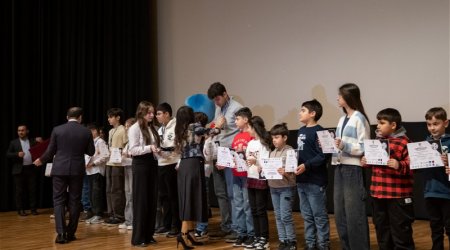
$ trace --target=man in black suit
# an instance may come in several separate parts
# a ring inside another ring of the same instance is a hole
[[[31,214],[36,215],[38,214],[37,210],[37,191],[36,193],[37,170],[35,165],[33,165],[32,158],[29,149],[36,144],[36,139],[32,138],[28,138],[28,129],[26,125],[20,124],[17,129],[18,138],[11,141],[6,154],[7,158],[11,159],[13,163],[12,168],[12,175],[14,176],[16,191],[15,189],[16,208],[20,216],[26,216],[24,200],[24,196],[27,194],[29,201],[29,206],[31,210]]]
[[[67,115],[68,123],[55,127],[52,132],[49,145],[44,154],[33,163],[39,166],[53,158],[53,164],[51,174],[53,181],[53,195],[55,222],[57,237],[55,242],[61,244],[69,242],[76,239],[75,235],[77,228],[81,207],[81,199],[83,180],[85,173],[85,154],[92,156],[95,152],[92,134],[89,129],[81,125],[83,110],[79,107],[73,107],[68,110]],[[65,209],[66,203],[70,214],[69,223],[66,225],[65,216]]]

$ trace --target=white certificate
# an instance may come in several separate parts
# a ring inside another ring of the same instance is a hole
[[[85,165],[86,165],[90,162],[91,158],[91,156],[85,154],[84,156],[85,160]]]
[[[366,159],[367,164],[372,165],[387,165],[387,163],[390,157],[389,150],[389,141],[385,139],[381,139],[369,140],[365,139],[364,142],[364,155]]]
[[[322,148],[322,152],[325,154],[330,153],[336,153],[339,151],[338,150],[335,145],[335,141],[334,136],[329,130],[321,130],[323,131],[319,131],[315,132],[317,133],[321,148]]]
[[[296,153],[294,149],[291,149],[287,151],[285,163],[285,172],[294,172],[298,165],[296,164],[298,163]]]
[[[89,175],[94,174],[94,170],[93,168],[95,167],[89,167],[91,168],[86,168],[86,174]],[[92,157],[88,155],[85,154],[85,165],[89,164],[90,160],[91,162]]]
[[[261,179],[260,176],[258,166],[254,165],[252,165],[248,167],[247,172],[247,176],[248,178],[257,179]]]
[[[410,159],[410,169],[417,169],[437,167],[443,167],[444,165],[441,158],[441,154],[440,147],[441,149],[440,141],[421,141],[423,142],[409,143],[407,145],[408,151]]]
[[[110,157],[109,162],[112,163],[121,163],[122,161],[122,157],[120,148],[110,147]]]
[[[234,151],[232,153],[236,167],[237,172],[243,172],[247,171],[247,165],[245,159],[245,154],[244,152],[240,152],[238,153]]]
[[[262,158],[261,161],[262,170],[264,175],[266,179],[270,180],[283,179],[283,176],[278,173],[278,169],[282,167],[282,158]]]
[[[220,147],[219,145],[217,153],[217,161],[216,165],[223,167],[227,167],[231,168],[234,167],[233,157],[231,153],[229,148],[225,147]]]
[[[48,163],[46,164],[45,175],[47,177],[51,177],[52,165],[52,163]]]

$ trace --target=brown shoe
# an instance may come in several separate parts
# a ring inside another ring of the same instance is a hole
[[[83,212],[80,216],[80,221],[85,221],[89,219],[93,216],[93,213],[90,211],[83,211]]]

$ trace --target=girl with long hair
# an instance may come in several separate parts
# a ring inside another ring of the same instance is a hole
[[[246,151],[246,156],[248,168],[247,174],[248,197],[253,220],[255,237],[253,243],[246,245],[246,249],[269,249],[269,233],[267,209],[268,191],[268,184],[263,174],[260,162],[262,158],[269,158],[269,156],[271,145],[271,137],[265,126],[263,119],[258,116],[253,116],[249,121],[249,125],[247,131],[254,139],[249,142]]]
[[[132,158],[132,177],[133,181],[132,188],[133,212],[132,233],[131,242],[133,246],[145,247],[149,244],[157,243],[153,237],[155,224],[156,213],[158,164],[155,156],[159,151],[160,138],[157,133],[154,119],[155,111],[153,104],[147,101],[141,101],[138,106],[136,112],[136,122],[128,129],[129,147],[128,151]]]
[[[339,89],[337,101],[339,106],[342,107],[345,114],[340,119],[336,129],[336,136],[335,143],[340,152],[333,154],[332,163],[335,167],[334,184],[334,207],[336,227],[340,238],[341,244],[343,249],[349,249],[362,250],[370,248],[368,223],[366,211],[366,204],[367,194],[363,177],[364,173],[361,167],[361,161],[364,151],[364,139],[370,139],[370,125],[360,97],[360,90],[356,84],[352,83],[348,83],[341,86]]]
[[[176,116],[177,123],[175,129],[175,150],[180,153],[181,159],[178,168],[177,182],[178,186],[179,215],[182,222],[181,231],[177,238],[177,249],[180,242],[184,249],[193,249],[193,245],[203,245],[194,237],[194,221],[207,222],[208,218],[204,165],[203,146],[203,136],[205,132],[201,124],[195,122],[193,109],[187,106],[183,106],[178,109]]]

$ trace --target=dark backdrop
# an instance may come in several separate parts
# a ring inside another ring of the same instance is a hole
[[[102,125],[107,125],[106,109],[113,107],[121,107],[125,112],[126,118],[134,115],[138,101],[147,100],[157,104],[157,75],[156,0],[63,0],[7,0],[0,3],[1,23],[1,55],[0,80],[2,84],[2,105],[6,110],[6,118],[2,123],[1,149],[4,156],[10,140],[17,137],[16,129],[19,123],[26,123],[30,130],[30,136],[41,136],[48,138],[53,127],[65,122],[66,112],[70,106],[81,106],[85,109],[84,122],[96,122]],[[10,165],[2,156],[0,171],[0,212],[14,209],[14,191]],[[39,207],[51,207],[51,182],[41,174]]]

